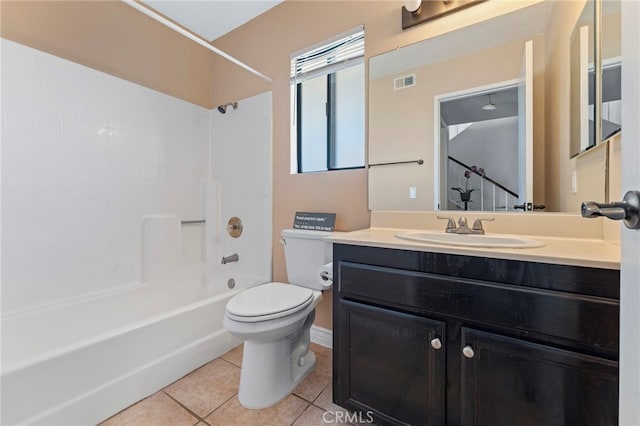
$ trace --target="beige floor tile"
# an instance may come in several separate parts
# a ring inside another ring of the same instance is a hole
[[[293,395],[289,395],[287,398],[275,405],[264,409],[254,410],[247,409],[241,406],[236,396],[230,400],[205,419],[211,426],[244,426],[248,425],[257,426],[289,426],[299,417],[308,406],[307,402]]]
[[[317,406],[325,410],[330,411],[334,411],[343,410],[345,409],[333,403],[332,398],[332,385],[330,384],[324,389],[318,397],[313,403]]]
[[[312,405],[310,405],[304,412],[295,422],[292,426],[314,426],[326,424],[323,418],[324,411]]]
[[[312,343],[311,345],[311,349],[316,355],[317,362],[314,369],[294,391],[295,394],[310,402],[316,399],[325,387],[331,383],[332,373],[332,350]]]
[[[313,403],[316,406],[325,411],[336,413],[340,412],[345,413],[340,419],[344,419],[344,421],[348,421],[349,419],[356,424],[365,423],[371,426],[375,426],[375,423],[368,423],[372,418],[370,413],[364,411],[360,413],[352,413],[347,415],[349,411],[342,407],[333,403],[332,398],[332,385],[327,386]],[[325,416],[327,420],[335,420],[336,418],[335,413],[333,416],[329,415]]]
[[[168,426],[191,426],[197,423],[198,419],[192,415],[177,403],[162,392],[159,392],[147,398],[124,410],[99,425],[102,426],[154,426],[162,424]]]
[[[322,346],[312,342],[311,344],[310,342],[310,349],[316,353],[316,354],[320,353],[323,355],[331,355],[332,353],[332,349],[324,346]]]
[[[240,368],[239,368],[221,359],[217,359],[192,372],[183,378],[164,389],[170,395],[195,413],[203,418],[221,405],[235,394],[237,393],[240,379]]]
[[[352,426],[352,423],[346,423],[347,416],[346,411],[342,410],[334,411],[326,411],[312,405],[310,405],[300,417],[296,421],[292,426],[323,426],[327,425],[338,426]],[[368,419],[364,418],[362,422],[367,424]],[[358,420],[360,420],[352,415],[349,417]]]
[[[243,345],[241,345],[224,354],[219,358],[221,358],[239,367],[241,367],[242,361],[243,349]]]

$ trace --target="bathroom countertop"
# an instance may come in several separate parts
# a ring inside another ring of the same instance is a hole
[[[394,228],[372,228],[337,234],[327,239],[335,243],[407,250],[431,252],[536,262],[620,270],[620,245],[600,239],[555,237],[534,235],[517,235],[521,237],[537,240],[544,243],[544,247],[534,248],[485,248],[454,246],[406,240],[396,237],[396,233],[425,230],[417,230]],[[487,235],[501,235],[488,232]]]

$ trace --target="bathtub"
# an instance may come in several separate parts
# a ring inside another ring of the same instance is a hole
[[[240,290],[267,281],[263,278],[232,275],[228,272],[219,272],[214,279],[205,279],[202,267],[183,269],[176,278],[162,283],[136,283],[99,295],[2,315],[2,413],[1,424],[80,425],[96,424],[131,404],[153,393],[241,343],[222,328],[222,323],[226,302]],[[236,285],[233,290],[228,289],[227,280],[234,277]]]

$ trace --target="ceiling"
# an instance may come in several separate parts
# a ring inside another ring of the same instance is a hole
[[[178,23],[184,27],[208,41],[212,41],[240,26],[282,2],[284,0],[143,0],[145,4]]]
[[[485,92],[473,94],[451,100],[442,101],[440,105],[441,118],[445,125],[451,125],[469,123],[518,116],[518,87],[511,87],[504,89],[496,89],[489,92]],[[491,102],[497,107],[493,110],[485,110],[481,107],[489,103],[489,94],[491,97]]]

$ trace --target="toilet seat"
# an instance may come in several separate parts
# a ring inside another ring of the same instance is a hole
[[[284,317],[295,313],[302,310],[311,304],[314,298],[314,292],[310,289],[288,284],[276,282],[272,282],[248,289],[241,292],[228,301],[226,309],[227,315],[230,319],[241,322],[259,322]]]

